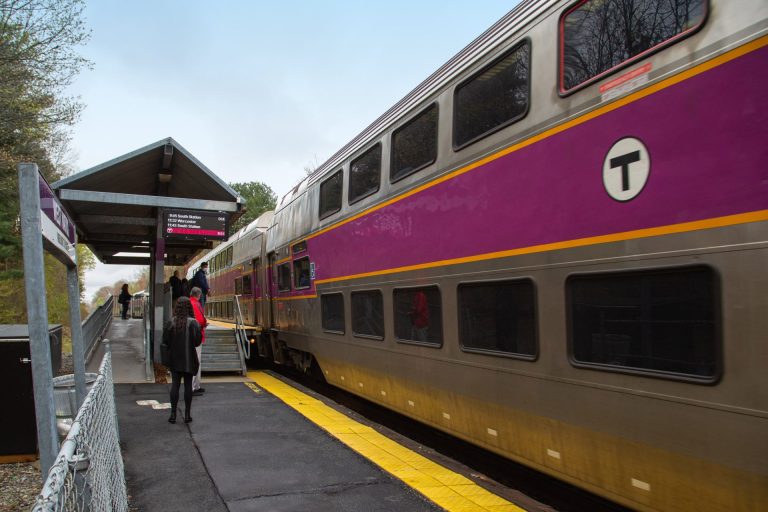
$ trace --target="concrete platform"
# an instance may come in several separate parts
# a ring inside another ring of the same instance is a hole
[[[132,319],[124,320],[119,317],[114,317],[105,338],[109,340],[109,347],[112,353],[112,362],[114,383],[147,383],[146,376],[143,340],[143,324],[142,319]],[[85,370],[89,372],[97,372],[108,344],[100,342],[96,348]]]
[[[138,401],[154,400],[162,404],[168,402],[168,384],[119,384],[115,386],[118,417],[128,489],[133,507],[146,512],[176,510],[233,511],[329,511],[348,510],[385,511],[394,510],[423,511],[439,509],[406,485],[347,447],[268,392],[240,383],[205,382],[205,395],[193,398],[192,411],[193,422],[185,425],[181,419],[174,425],[167,423],[169,409],[155,409],[150,405],[138,405]]]

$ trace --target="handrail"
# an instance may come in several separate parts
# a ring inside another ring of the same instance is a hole
[[[244,373],[246,369],[244,357],[250,359],[250,344],[244,328],[244,322],[241,308],[239,300],[240,295],[234,295],[235,313],[235,335],[240,347],[240,354],[242,367]]]
[[[84,344],[85,361],[88,362],[93,354],[96,346],[96,342],[104,335],[112,319],[112,312],[114,301],[113,296],[110,296],[105,302],[94,311],[81,323],[81,327]]]

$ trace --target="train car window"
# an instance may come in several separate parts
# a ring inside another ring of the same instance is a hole
[[[443,337],[442,328],[441,294],[437,286],[400,289],[394,289],[395,331],[395,335],[398,341],[410,342],[441,346]]]
[[[242,276],[234,279],[235,293],[237,295],[242,295],[243,293],[243,280]]]
[[[253,295],[252,280],[251,275],[242,275],[242,295]]]
[[[278,291],[291,291],[290,266],[291,265],[288,263],[278,265],[277,269]]]
[[[310,264],[309,257],[304,257],[293,262],[294,289],[305,289],[310,287]]]
[[[529,279],[461,284],[458,289],[459,327],[459,338],[463,350],[473,352],[490,352],[532,359],[537,355],[537,332],[534,283]]]
[[[352,321],[352,331],[355,336],[360,336],[369,337],[380,339],[384,339],[383,301],[383,297],[381,291],[376,290],[374,291],[351,292]]]
[[[569,340],[572,363],[579,365],[646,373],[711,382],[718,377],[720,364],[719,307],[719,287],[716,275],[710,267],[697,266],[670,269],[570,276],[566,284],[569,303]]]
[[[560,20],[560,94],[567,94],[597,80],[693,33],[703,25],[708,9],[708,0],[635,0],[628,4],[626,0],[581,0],[565,11]]]
[[[342,204],[343,180],[343,170],[339,170],[330,177],[321,183],[320,187],[319,218],[322,219],[340,211]]]
[[[378,191],[380,185],[381,155],[381,144],[378,143],[350,163],[349,191],[349,203],[351,204],[360,200]]]
[[[227,248],[226,255],[226,266],[231,266],[233,261],[233,246],[231,246]]]
[[[321,295],[321,305],[322,327],[324,331],[339,334],[344,334],[345,330],[344,301],[342,293],[334,293],[332,294],[325,294]]]
[[[233,309],[234,311],[233,302],[234,301],[228,301],[226,304],[227,314],[227,318],[233,318],[234,316]]]
[[[418,171],[434,162],[437,156],[438,112],[437,104],[433,104],[405,125],[393,132],[392,139],[392,148],[390,172],[390,181],[395,182]]]
[[[297,243],[292,246],[292,253],[295,254],[306,251],[307,247],[306,241],[302,241]]]
[[[464,82],[456,87],[454,95],[453,130],[453,149],[458,150],[517,121],[525,116],[528,110],[530,91],[530,42],[523,41]]]

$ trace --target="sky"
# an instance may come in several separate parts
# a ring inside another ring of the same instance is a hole
[[[83,71],[68,91],[87,106],[73,130],[72,157],[75,170],[85,170],[170,136],[227,183],[260,181],[270,186],[280,198],[305,176],[304,168],[318,166],[516,5],[516,0],[437,1],[433,0],[373,2],[295,0],[291,2],[167,0],[89,0],[84,15],[92,34],[81,54],[93,62],[93,69]],[[86,275],[86,300],[100,288],[134,276],[142,267],[100,264]]]

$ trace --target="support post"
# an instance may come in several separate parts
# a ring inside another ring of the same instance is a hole
[[[163,226],[163,209],[158,207],[157,216],[157,224],[153,264],[153,283],[152,296],[154,324],[154,345],[153,347],[154,351],[153,358],[155,362],[160,362],[159,344],[162,339],[162,333],[164,322],[164,270],[165,248],[165,239],[162,232]]]
[[[77,266],[67,266],[67,278],[68,298],[70,313],[73,364],[74,368],[75,390],[77,409],[79,410],[85,399],[87,393],[85,377],[84,342],[81,324],[80,309],[80,294],[78,278]]]
[[[48,324],[48,319],[43,252],[43,243],[41,233],[41,216],[39,171],[36,164],[23,163],[18,165],[20,204],[20,216],[22,236],[25,285],[34,393],[38,443],[43,481],[54,462],[58,451],[58,440],[56,426]]]

